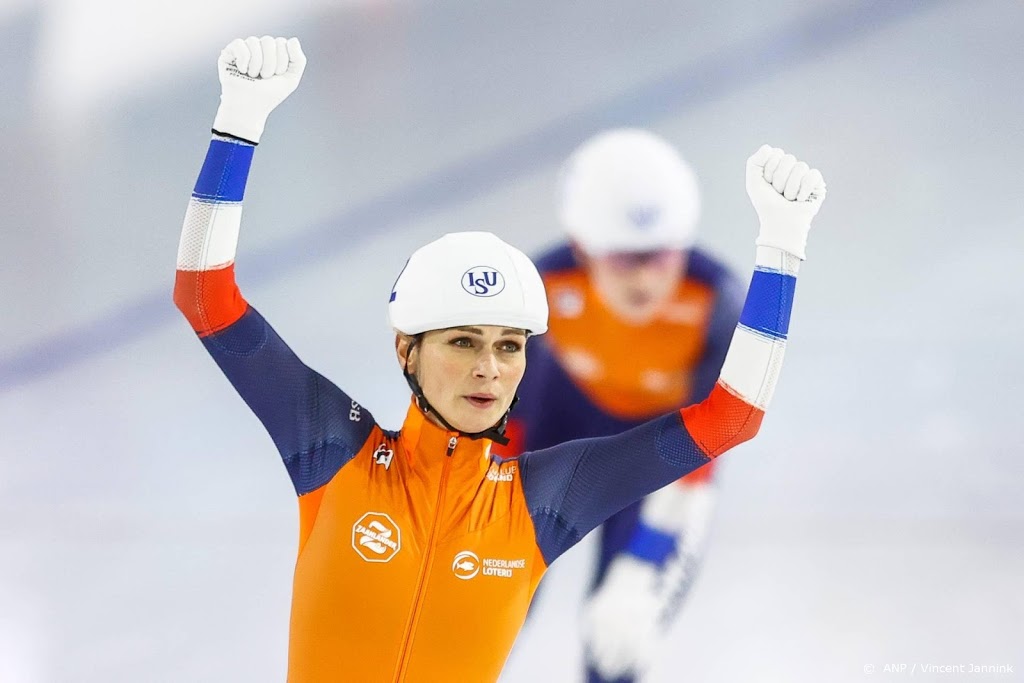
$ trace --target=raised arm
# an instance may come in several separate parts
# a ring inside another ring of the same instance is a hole
[[[373,417],[339,389],[302,362],[255,309],[247,304],[235,283],[234,264],[244,193],[253,154],[270,111],[296,88],[306,63],[297,39],[265,38],[234,41],[221,53],[218,65],[223,90],[210,145],[187,209],[178,250],[174,300],[222,371],[267,429],[283,459],[298,494],[309,493],[326,483],[359,449],[374,426]]]
[[[799,261],[803,259],[809,226],[826,193],[821,174],[778,149],[764,146],[746,161],[746,188],[760,220],[755,268],[719,379],[705,400],[616,436],[575,441],[521,456],[524,491],[533,517],[539,545],[548,564],[618,510],[703,465],[756,434],[775,387],[784,355]]]

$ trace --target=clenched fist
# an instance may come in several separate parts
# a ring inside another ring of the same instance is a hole
[[[760,230],[756,245],[779,248],[804,260],[807,236],[811,226],[811,221],[818,211],[826,195],[826,185],[820,172],[780,149],[764,145],[746,161],[746,189],[760,220]]]
[[[306,59],[297,38],[286,39],[264,36],[260,38],[235,39],[222,50],[218,62],[219,79],[222,87],[221,100],[213,127],[216,132],[228,134],[258,144],[270,112],[297,88],[306,64]]]

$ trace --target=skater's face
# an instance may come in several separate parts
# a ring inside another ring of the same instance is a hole
[[[427,332],[409,349],[411,338],[400,334],[395,341],[400,364],[416,377],[428,402],[455,428],[468,433],[480,432],[494,426],[509,408],[526,368],[525,349],[527,338],[525,330],[486,325],[451,328]]]
[[[632,253],[622,252],[596,256],[583,255],[589,276],[600,298],[616,316],[632,324],[644,324],[650,322],[670,300],[685,272],[686,252],[682,250],[670,249],[656,251]]]

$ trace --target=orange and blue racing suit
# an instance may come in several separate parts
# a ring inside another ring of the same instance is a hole
[[[399,432],[383,430],[364,406],[302,362],[240,293],[233,274],[242,200],[255,146],[214,135],[187,210],[178,253],[174,300],[217,365],[270,434],[298,495],[299,533],[289,636],[288,679],[294,683],[329,681],[496,681],[524,619],[536,586],[549,565],[600,523],[642,497],[699,468],[758,431],[784,346],[796,269],[784,256],[761,249],[737,336],[750,338],[735,346],[737,357],[702,403],[664,414],[617,436],[576,441],[512,457],[496,456],[488,439],[474,440],[434,425],[413,403]]]

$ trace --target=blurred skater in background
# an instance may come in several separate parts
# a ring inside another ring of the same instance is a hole
[[[618,129],[602,132],[581,145],[566,162],[559,181],[559,217],[568,239],[536,259],[546,287],[550,312],[550,333],[528,345],[528,368],[520,388],[521,402],[511,415],[509,453],[540,450],[569,440],[618,434],[673,409],[704,400],[716,382],[743,304],[744,288],[720,261],[694,245],[700,211],[698,182],[690,166],[667,141],[643,129]],[[647,668],[690,588],[700,562],[715,500],[713,463],[707,465],[620,511],[600,527],[600,551],[583,615],[588,682],[633,681]]]

